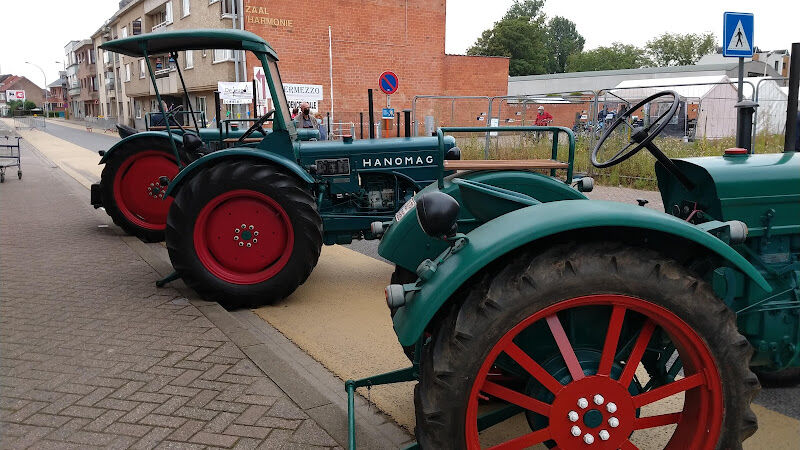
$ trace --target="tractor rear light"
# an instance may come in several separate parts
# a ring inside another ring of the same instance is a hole
[[[739,156],[746,155],[748,154],[748,150],[743,148],[729,148],[724,151],[724,156]]]
[[[745,241],[747,237],[748,233],[748,227],[744,222],[736,220],[732,220],[727,222],[726,223],[729,229],[730,244],[739,244]]]

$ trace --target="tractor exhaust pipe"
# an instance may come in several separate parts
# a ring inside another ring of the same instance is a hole
[[[798,93],[800,89],[800,41],[792,44],[790,60],[789,83],[788,102],[786,118],[785,137],[784,152],[796,151],[800,151],[800,145],[798,145],[798,133],[800,133],[798,129]]]

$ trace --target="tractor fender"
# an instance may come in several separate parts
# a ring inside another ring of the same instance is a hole
[[[200,158],[190,164],[183,169],[178,174],[170,183],[167,189],[166,195],[170,196],[174,195],[175,190],[179,188],[186,179],[191,178],[196,171],[208,165],[222,159],[233,159],[250,158],[263,160],[283,167],[303,181],[310,184],[315,182],[313,177],[299,165],[294,161],[283,156],[257,149],[243,148],[229,148],[231,149],[222,150],[211,153]]]
[[[107,150],[106,150],[99,163],[101,165],[106,163],[116,150],[125,146],[131,143],[135,144],[139,140],[147,138],[158,138],[169,139],[171,134],[161,131],[146,131],[144,132],[139,132],[122,139]],[[173,133],[171,137],[178,146],[182,145],[182,136]]]
[[[667,214],[650,209],[616,202],[593,200],[573,200],[539,204],[516,210],[485,223],[468,234],[469,243],[438,265],[435,272],[407,301],[406,305],[398,310],[394,317],[394,327],[401,344],[405,346],[414,345],[436,313],[462,284],[489,264],[521,246],[564,232],[584,230],[599,227],[618,227],[637,228],[671,236],[683,241],[691,241],[718,255],[750,278],[763,290],[769,293],[773,289],[756,268],[734,249],[714,236],[694,226]]]
[[[460,172],[445,178],[443,188],[439,189],[436,183],[428,184],[419,194],[438,190],[455,198],[462,207],[459,216],[459,232],[467,233],[482,224],[469,213],[469,209],[465,207],[459,187],[452,181],[457,178],[471,180],[526,194],[544,203],[565,200],[587,199],[584,195],[564,182],[542,174],[528,171],[504,170],[506,171],[480,171]],[[410,217],[392,223],[379,244],[379,255],[401,267],[413,272],[420,263],[427,258],[432,260],[447,247],[446,242],[427,236],[422,230],[412,211],[408,214]],[[407,245],[408,242],[414,242],[413,246]]]

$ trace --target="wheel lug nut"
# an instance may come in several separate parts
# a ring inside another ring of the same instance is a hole
[[[239,246],[241,247],[245,245],[244,244],[243,242],[239,242]]]
[[[242,229],[245,229],[247,227],[246,224],[243,223],[241,226]]]
[[[578,398],[577,405],[582,409],[583,409],[587,408],[589,404],[586,398],[580,398],[579,400]]]
[[[619,426],[619,421],[616,417],[612,417],[608,419],[608,424],[613,428],[615,428]]]
[[[259,234],[259,232],[257,231],[255,231],[253,232],[254,236],[258,236]]]
[[[253,244],[257,243],[257,239],[255,238],[253,238],[252,241],[252,243],[255,243]]]
[[[240,240],[239,239],[239,237],[238,236],[234,236],[233,240],[234,239],[236,241]]]
[[[251,224],[249,227],[250,230],[253,230],[254,228],[253,224],[252,226]]]
[[[576,437],[580,436],[581,432],[581,429],[577,426],[573,426],[571,429],[571,434]]]
[[[587,433],[587,434],[584,435],[584,442],[587,444],[591,444],[594,442],[594,438],[593,435]]]
[[[239,233],[240,231],[240,229],[236,228],[235,231],[235,233]]]
[[[247,243],[246,245],[249,249],[252,245],[251,243]]]
[[[568,414],[568,419],[572,422],[577,422],[579,418],[579,417],[578,413],[574,411],[570,411]]]
[[[593,398],[594,403],[597,405],[601,405],[604,403],[604,399],[602,395],[598,394],[596,394]]]
[[[610,401],[607,405],[607,408],[606,408],[609,413],[614,413],[617,411],[617,407],[615,403],[611,402]]]
[[[599,432],[599,436],[601,440],[605,441],[609,439],[610,437],[610,435],[608,431],[606,430],[602,430]]]

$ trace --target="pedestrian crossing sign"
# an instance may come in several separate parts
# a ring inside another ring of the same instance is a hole
[[[723,56],[728,57],[752,57],[754,50],[753,40],[754,18],[753,13],[724,12],[723,35]]]

